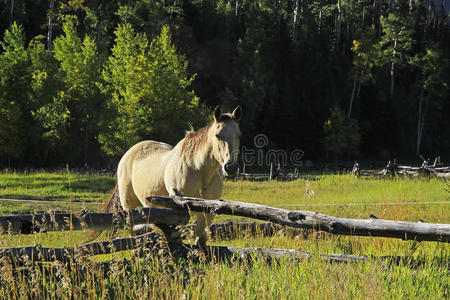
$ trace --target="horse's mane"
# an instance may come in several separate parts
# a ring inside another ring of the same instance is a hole
[[[196,131],[193,130],[187,131],[182,145],[181,151],[181,155],[185,155],[191,159],[192,159],[197,152],[201,150],[203,146],[207,143],[208,139],[208,132],[210,128],[214,122],[211,123],[200,129]]]

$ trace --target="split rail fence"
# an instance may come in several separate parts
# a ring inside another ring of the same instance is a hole
[[[361,170],[360,164],[357,162],[354,163],[351,173],[359,177],[364,178],[372,177],[373,178],[390,178],[402,176],[416,177],[423,176],[450,179],[450,166],[446,166],[440,161],[440,157],[436,157],[432,165],[429,159],[425,159],[422,157],[422,164],[418,166],[414,166],[397,163],[396,159],[389,161],[381,171],[377,172],[366,170]],[[298,168],[294,168],[293,172],[287,172],[279,163],[275,165],[271,162],[268,173],[252,173],[246,172],[246,166],[244,163],[242,170],[238,169],[237,173],[233,180],[260,181],[269,181],[273,180],[282,181],[290,181],[299,179],[316,180],[321,178],[319,177],[308,177],[302,176]]]
[[[326,232],[338,235],[385,237],[421,241],[450,242],[450,224],[439,224],[384,220],[374,217],[366,219],[339,218],[309,211],[294,211],[257,204],[223,200],[206,200],[197,198],[153,196],[146,199],[153,204],[162,205],[168,208],[139,208],[116,214],[110,213],[94,213],[82,212],[78,214],[64,213],[53,213],[29,215],[0,216],[0,234],[30,234],[47,231],[88,229],[93,230],[107,230],[123,228],[132,229],[137,226],[139,231],[149,223],[156,224],[162,228],[173,230],[175,226],[188,224],[190,211],[237,216],[266,221],[271,223],[251,223],[237,224],[231,223],[213,224],[211,232],[216,235],[237,228],[258,232],[272,234],[278,230],[280,225],[294,228]],[[78,255],[86,256],[112,253],[118,251],[159,247],[164,236],[154,232],[148,232],[137,236],[83,244],[75,247],[50,248],[37,245],[25,247],[0,248],[0,259],[7,258],[19,263],[24,256],[33,261],[69,261]],[[309,252],[291,249],[248,248],[214,246],[200,248],[195,245],[184,244],[179,240],[165,240],[169,250],[176,256],[192,257],[192,253],[199,250],[218,259],[244,258],[253,255],[261,255],[269,258],[290,257],[303,260],[315,254]],[[366,256],[346,255],[317,255],[321,258],[330,261],[358,261],[367,260]]]
[[[422,162],[421,166],[413,166],[401,164],[398,164],[395,159],[391,162],[390,160],[383,169],[379,172],[375,172],[365,171],[361,170],[358,162],[355,162],[352,171],[353,174],[359,177],[377,177],[384,178],[388,177],[405,176],[416,177],[420,176],[424,176],[442,178],[450,178],[450,166],[444,166],[440,161],[439,157],[435,158],[434,163],[430,165],[430,160],[422,158],[423,162]]]

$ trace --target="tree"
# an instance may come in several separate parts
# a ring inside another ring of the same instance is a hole
[[[371,27],[360,33],[360,38],[353,41],[353,46],[351,49],[354,53],[352,64],[353,64],[350,75],[353,80],[353,87],[348,111],[347,118],[350,119],[357,85],[358,85],[358,91],[357,95],[359,95],[359,91],[361,84],[364,85],[374,84],[375,80],[372,71],[377,62],[379,55],[379,48],[375,39],[376,32],[374,27]]]
[[[420,148],[424,130],[425,118],[431,101],[437,105],[441,101],[448,101],[449,82],[448,73],[449,61],[438,49],[434,44],[425,49],[425,53],[416,55],[411,61],[412,64],[419,68],[421,75],[421,83],[418,107],[416,150],[416,155],[420,155]]]
[[[108,107],[110,119],[104,122],[104,129],[100,135],[99,140],[106,154],[114,156],[123,154],[130,146],[145,138],[161,139],[172,144],[180,138],[189,120],[195,124],[202,123],[205,119],[204,109],[199,108],[199,100],[189,88],[194,78],[188,75],[186,58],[177,54],[171,40],[171,34],[168,26],[163,26],[160,35],[153,39],[149,46],[146,36],[135,32],[130,24],[119,25],[115,33],[117,37],[103,75],[106,84],[102,86],[104,92],[109,96]]]
[[[384,34],[380,42],[380,45],[383,50],[383,55],[384,61],[390,65],[390,75],[391,79],[390,90],[390,96],[392,97],[394,93],[395,80],[396,68],[406,64],[410,57],[409,51],[410,51],[412,43],[414,30],[413,31],[412,20],[409,15],[402,15],[397,11],[394,13],[390,13],[387,18],[383,16],[380,18]]]
[[[27,118],[27,113],[26,108],[29,101],[29,90],[31,78],[30,63],[30,59],[25,47],[25,36],[23,32],[23,28],[14,22],[9,30],[5,31],[4,39],[0,44],[3,51],[0,56],[0,152],[0,156],[20,157],[25,149],[26,143],[25,139],[27,126],[26,122]]]
[[[333,153],[337,162],[338,155],[339,156],[347,152],[347,158],[351,155],[357,155],[359,152],[360,139],[359,127],[357,121],[353,119],[347,119],[343,111],[336,105],[330,109],[330,118],[325,122],[323,127],[325,135],[324,142],[324,146],[327,153]]]
[[[81,41],[76,31],[76,18],[69,16],[63,26],[63,35],[54,40],[54,57],[59,63],[59,75],[63,83],[63,87],[52,100],[37,110],[36,116],[41,122],[44,128],[48,130],[46,134],[52,141],[66,142],[61,140],[67,129],[71,129],[71,137],[83,137],[84,142],[83,145],[84,162],[87,163],[89,146],[94,138],[98,134],[97,125],[101,107],[104,99],[97,85],[101,72],[102,61],[97,51],[95,41],[88,36]]]

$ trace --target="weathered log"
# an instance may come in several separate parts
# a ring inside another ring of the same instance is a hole
[[[231,238],[235,236],[240,233],[242,234],[258,236],[272,236],[287,228],[270,222],[261,223],[253,222],[241,222],[237,223],[230,220],[222,223],[213,223],[210,227],[211,236],[214,238]],[[153,230],[153,226],[150,224],[141,224],[133,226],[133,234],[136,235],[144,234]],[[289,236],[301,235],[305,236],[305,231],[301,229],[290,228],[289,233],[288,231]],[[187,225],[179,228],[186,228],[192,230],[194,229],[194,225]]]
[[[450,172],[433,172],[435,173],[431,173],[435,176],[441,178],[450,178]]]
[[[153,196],[146,199],[152,203],[157,204],[176,209],[183,209],[191,211],[247,217],[271,222],[287,226],[324,231],[334,234],[360,236],[365,236],[399,238],[405,240],[430,241],[450,242],[450,224],[443,224],[419,223],[400,221],[385,220],[372,218],[367,220],[361,219],[339,218],[309,211],[293,211],[262,205],[242,202],[223,200],[207,200],[196,198],[171,196]]]
[[[31,214],[7,216],[0,216],[0,234],[29,234],[38,232],[49,231],[74,230],[88,229],[93,230],[106,230],[116,228],[123,228],[129,225],[148,223],[171,225],[175,225],[186,224],[189,220],[189,213],[185,211],[167,209],[165,208],[137,208],[119,214],[107,213],[85,213],[81,214],[65,213],[51,213]]]
[[[254,247],[238,247],[216,246],[207,246],[206,249],[201,249],[196,245],[192,245],[181,243],[176,243],[168,245],[174,256],[178,256],[188,258],[193,254],[200,252],[206,255],[206,259],[212,259],[218,261],[225,261],[233,259],[247,260],[253,257],[261,257],[270,260],[278,260],[284,258],[294,259],[299,261],[311,258],[316,256],[323,260],[330,262],[357,262],[366,261],[370,258],[364,256],[341,254],[317,255],[308,251],[293,249],[262,248]]]
[[[69,262],[73,260],[75,256],[80,256],[108,254],[120,251],[129,250],[140,248],[150,249],[164,245],[164,240],[159,234],[151,232],[135,237],[123,238],[115,239],[110,241],[94,242],[85,244],[75,247],[54,248],[42,247],[39,245],[24,247],[4,248],[0,248],[0,259],[6,258],[18,265],[25,260],[40,262],[59,261]],[[303,250],[245,247],[207,246],[206,249],[200,249],[198,246],[181,243],[169,243],[167,249],[171,251],[174,256],[188,258],[194,255],[203,254],[208,258],[220,261],[236,258],[241,259],[247,259],[253,256],[258,256],[270,259],[291,258],[299,260],[312,258],[315,254]],[[368,258],[364,256],[337,254],[331,254],[329,255],[319,255],[320,259],[332,262],[349,262],[364,261]]]
[[[96,255],[113,253],[118,251],[131,250],[135,249],[144,244],[148,247],[157,243],[161,239],[159,234],[153,232],[135,237],[124,238],[120,238],[109,241],[104,241],[87,243],[76,247],[65,247],[61,248],[45,247],[38,245],[22,247],[4,248],[0,248],[0,258],[7,258],[13,261],[22,260],[23,256],[25,256],[32,261],[67,261],[72,260],[75,255]]]
[[[248,223],[234,223],[232,220],[227,222],[219,223],[213,223],[210,227],[211,236],[215,238],[228,238],[234,235],[241,233],[246,234],[266,236],[273,236],[282,229],[282,227],[272,223],[258,223],[254,222]]]

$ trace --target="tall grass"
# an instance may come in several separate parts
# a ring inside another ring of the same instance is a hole
[[[444,243],[403,241],[397,239],[341,236],[314,233],[305,238],[300,237],[292,238],[281,234],[272,237],[252,236],[242,233],[235,239],[210,241],[210,244],[240,246],[302,249],[318,254],[303,262],[289,259],[268,263],[264,258],[256,257],[250,261],[239,261],[224,263],[170,259],[162,254],[138,258],[130,251],[95,257],[90,262],[83,258],[67,266],[58,263],[51,269],[29,263],[24,274],[13,274],[9,264],[0,262],[0,299],[14,299],[26,297],[47,298],[111,298],[228,299],[232,298],[259,299],[295,299],[299,298],[358,299],[376,298],[415,299],[448,299],[450,295],[450,246]],[[395,205],[391,204],[371,205],[375,203],[435,202],[450,201],[443,181],[430,179],[362,180],[349,176],[327,176],[320,181],[268,182],[225,182],[223,198],[227,199],[273,205],[298,205],[298,207],[285,206],[289,209],[312,210],[341,217],[366,218],[372,213],[380,218],[400,220],[450,223],[450,204]],[[52,199],[58,201],[79,200],[100,201],[106,198],[115,181],[111,178],[91,175],[42,173],[29,175],[15,174],[0,174],[0,197],[20,197]],[[44,246],[73,246],[82,242],[87,234],[81,231],[67,231],[0,237],[0,247],[40,244]],[[330,264],[321,259],[318,253],[325,254],[337,253],[374,256],[370,261],[361,263]],[[1,202],[0,212],[21,211],[10,204],[7,210]],[[401,256],[409,258],[398,261],[379,258],[383,256]],[[337,204],[354,203],[363,205],[307,206],[314,204]],[[101,262],[112,259],[116,262],[105,270]],[[230,216],[217,216],[216,221],[227,220]]]

